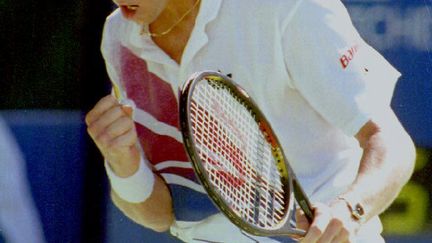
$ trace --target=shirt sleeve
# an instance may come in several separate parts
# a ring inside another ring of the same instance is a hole
[[[350,136],[355,135],[364,124],[378,112],[389,107],[395,85],[400,75],[383,57],[363,40],[353,25],[346,9],[340,0],[303,0],[296,12],[285,27],[283,33],[284,55],[287,69],[292,79],[292,84],[318,113],[330,123],[343,131]]]

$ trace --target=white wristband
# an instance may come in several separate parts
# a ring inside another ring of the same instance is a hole
[[[119,197],[128,202],[135,203],[140,203],[145,201],[151,194],[153,190],[155,180],[154,175],[152,171],[149,167],[144,160],[143,155],[141,158],[139,168],[134,174],[128,177],[124,178],[118,177],[112,170],[107,162],[105,162],[105,167],[112,189],[116,192]]]

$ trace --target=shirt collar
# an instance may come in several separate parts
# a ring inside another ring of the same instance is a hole
[[[208,37],[205,28],[210,22],[216,18],[219,12],[222,0],[201,0],[200,9],[192,33],[183,53],[182,61],[182,65],[189,63],[200,49],[208,43]],[[163,64],[174,65],[178,65],[158,48],[151,39],[150,37],[140,35],[141,26],[131,21],[127,21],[124,35],[122,35],[122,43],[137,55],[144,59]]]

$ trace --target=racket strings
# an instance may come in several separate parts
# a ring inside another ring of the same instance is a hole
[[[205,167],[209,175],[211,181],[220,189],[220,193],[224,195],[228,200],[240,210],[239,206],[243,206],[242,204],[245,200],[244,195],[250,195],[252,192],[251,184],[246,182],[246,175],[254,173],[251,166],[244,166],[242,163],[244,155],[241,154],[233,143],[229,139],[225,130],[221,130],[216,121],[207,111],[200,107],[193,104],[192,107],[192,114],[200,114],[201,119],[192,119],[192,123],[196,123],[195,127],[195,139],[197,140],[200,153],[201,159],[206,162]],[[231,188],[226,187],[226,185],[231,185]],[[226,163],[226,161],[230,161],[233,163]]]
[[[232,95],[231,91],[223,86],[208,85],[207,82],[202,82],[195,87],[191,105],[192,130],[198,147],[199,155],[205,163],[205,168],[211,183],[218,188],[218,192],[229,205],[233,211],[250,223],[264,228],[273,227],[283,219],[286,212],[285,208],[287,207],[279,172],[275,164],[272,147],[266,140],[250,109]]]

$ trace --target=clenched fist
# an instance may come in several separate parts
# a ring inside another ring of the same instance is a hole
[[[132,107],[126,106],[119,103],[111,94],[102,98],[86,116],[85,120],[88,127],[87,130],[89,134],[94,141],[111,168],[118,177],[127,177],[135,173],[139,167],[140,155],[137,145],[138,140],[134,122],[132,118]]]

